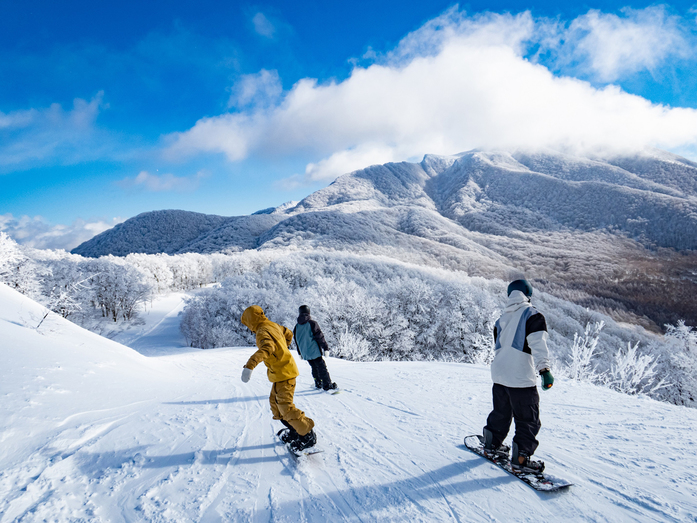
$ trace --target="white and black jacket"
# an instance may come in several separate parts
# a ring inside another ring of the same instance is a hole
[[[504,313],[497,321],[494,328],[495,356],[491,366],[492,382],[509,387],[515,388],[536,387],[538,371],[550,367],[547,343],[548,334],[544,316],[535,309],[521,291],[513,291],[510,295]]]

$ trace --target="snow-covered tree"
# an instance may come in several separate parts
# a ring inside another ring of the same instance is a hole
[[[93,292],[93,305],[102,311],[102,315],[111,319],[116,322],[120,317],[125,320],[133,319],[137,305],[147,300],[151,289],[142,273],[134,267],[118,261],[112,257],[104,257],[97,260],[85,263],[87,267],[93,274],[88,280]]]
[[[41,274],[43,269],[24,253],[20,246],[5,233],[0,231],[0,280],[16,290],[33,298],[39,297],[39,285],[38,278]]]
[[[641,355],[638,351],[639,341],[633,345],[629,343],[626,351],[621,350],[616,353],[613,364],[606,379],[609,386],[614,389],[627,394],[645,393],[650,394],[658,390],[669,386],[669,382],[664,378],[659,378],[656,371],[657,363],[655,357],[648,354]]]
[[[683,321],[679,320],[676,325],[666,325],[666,339],[673,343],[668,346],[665,360],[669,362],[661,366],[661,372],[671,377],[672,385],[668,390],[671,394],[667,397],[677,403],[697,403],[697,330],[689,326]]]
[[[79,264],[66,259],[53,261],[47,268],[47,272],[42,279],[42,300],[50,310],[67,318],[83,310],[83,306],[89,302],[88,278],[81,272]]]
[[[166,254],[158,254],[150,255],[137,253],[127,255],[124,261],[140,270],[146,277],[155,293],[163,293],[172,289],[174,281],[174,276],[172,270],[170,269],[168,261],[170,257]]]
[[[583,334],[574,333],[574,337],[573,344],[571,348],[571,356],[568,365],[568,373],[570,378],[579,381],[597,382],[599,377],[598,373],[593,363],[593,357],[598,345],[600,333],[605,324],[603,321],[593,323],[587,323]]]

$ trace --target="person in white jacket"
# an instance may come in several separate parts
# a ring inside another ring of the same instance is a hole
[[[543,390],[551,388],[554,380],[551,373],[547,343],[548,335],[545,317],[531,305],[532,287],[526,279],[514,280],[508,287],[508,301],[503,314],[497,321],[494,329],[495,355],[491,366],[493,406],[483,430],[483,444],[486,452],[500,456],[507,456],[510,449],[502,444],[510,429],[511,421],[515,419],[515,434],[513,438],[511,457],[511,467],[514,472],[543,472],[544,462],[530,460],[539,443],[536,437],[541,427],[539,416],[539,397],[536,386],[538,373],[542,376]]]

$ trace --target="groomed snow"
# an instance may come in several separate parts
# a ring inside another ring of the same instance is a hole
[[[558,380],[552,390],[541,393],[542,427],[538,457],[546,461],[549,472],[576,483],[569,491],[541,495],[463,448],[462,437],[480,431],[491,405],[489,369],[473,365],[425,362],[356,363],[328,358],[329,371],[346,392],[335,396],[312,391],[309,365],[298,360],[300,371],[295,403],[316,421],[319,443],[325,452],[296,463],[273,437],[280,424],[272,421],[267,402],[269,387],[263,368],[256,369],[249,384],[242,384],[238,375],[252,348],[227,348],[203,351],[176,347],[175,297],[155,302],[149,327],[129,340],[150,357],[100,337],[52,315],[36,330],[44,308],[0,283],[0,521],[287,521],[291,522],[386,521],[697,521],[697,503],[695,461],[697,411],[642,398],[626,396],[598,387]]]

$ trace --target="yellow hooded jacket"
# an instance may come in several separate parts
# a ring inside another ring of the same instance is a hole
[[[244,311],[240,321],[256,335],[256,344],[258,349],[249,359],[245,367],[253,370],[262,360],[267,367],[267,373],[269,381],[274,383],[295,378],[300,374],[295,361],[288,348],[293,336],[292,331],[267,319],[261,307],[254,305]]]

